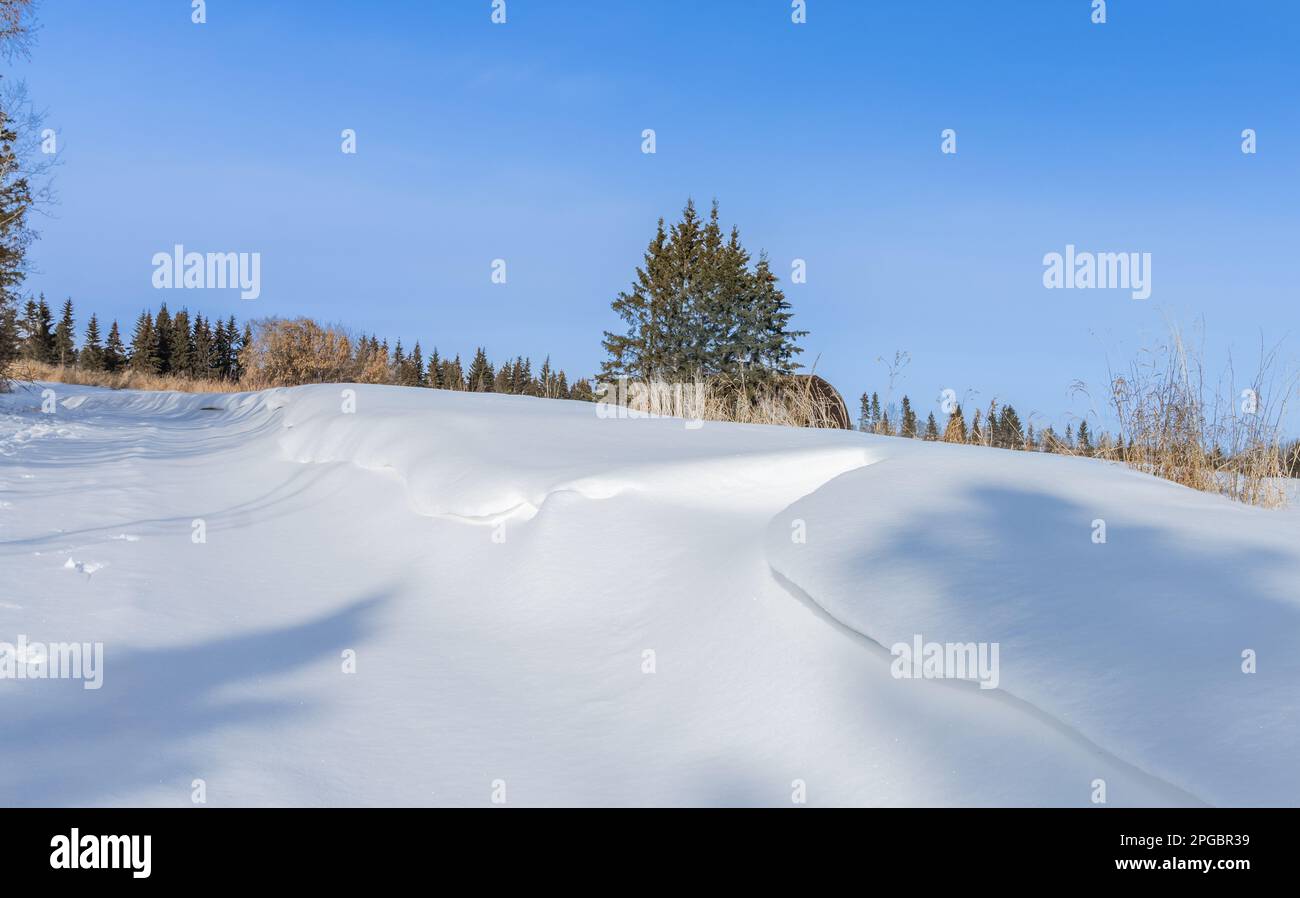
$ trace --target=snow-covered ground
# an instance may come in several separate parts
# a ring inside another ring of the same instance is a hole
[[[458,805],[683,804],[840,805],[1094,805],[1103,781],[1106,805],[1300,804],[1300,512],[1251,509],[1101,462],[834,432],[660,420],[601,419],[590,404],[373,386],[319,386],[229,396],[112,392],[50,383],[0,397],[0,641],[103,643],[102,689],[71,679],[0,679],[6,750],[0,769],[0,805],[190,805],[199,779],[208,805]],[[923,642],[997,644],[996,682],[897,677],[891,646]],[[55,390],[55,413],[41,412],[43,388]],[[1258,672],[1241,670],[1249,649]]]

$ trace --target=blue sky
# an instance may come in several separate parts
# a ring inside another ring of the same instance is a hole
[[[577,376],[599,367],[601,331],[617,324],[608,302],[629,283],[658,216],[675,217],[689,195],[704,206],[715,196],[751,251],[766,249],[808,336],[805,358],[849,397],[889,386],[883,358],[905,350],[912,360],[896,384],[924,415],[945,388],[1003,400],[1057,422],[1088,407],[1068,389],[1077,380],[1102,388],[1107,366],[1160,337],[1167,323],[1203,320],[1213,368],[1231,348],[1240,368],[1264,339],[1296,358],[1300,313],[1294,269],[1300,232],[1300,4],[1287,0],[1110,0],[1106,25],[1091,24],[1091,0],[808,0],[808,24],[791,24],[789,0],[507,0],[508,24],[490,23],[491,0],[371,3],[209,0],[206,25],[191,24],[189,0],[47,0],[32,60],[15,68],[61,135],[60,206],[41,224],[30,288],[125,323],[161,301],[222,316],[307,315],[447,352],[545,356]],[[153,291],[151,256],[178,243],[199,251],[261,252],[262,297],[243,302],[234,291]],[[1044,290],[1042,257],[1070,243],[1086,250],[1152,253],[1152,297],[1138,302],[1121,290]],[[792,259],[807,260],[807,284],[787,283]],[[508,284],[490,283],[492,259],[508,261]],[[957,130],[958,154],[940,153],[942,129]],[[1258,131],[1258,154],[1240,152],[1242,129]],[[340,152],[341,129],[356,129],[357,155]],[[640,152],[642,128],[657,130],[657,154]]]

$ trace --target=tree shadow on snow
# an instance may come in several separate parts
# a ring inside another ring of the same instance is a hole
[[[235,728],[274,749],[277,730],[293,718],[314,710],[315,687],[308,695],[290,693],[287,687],[259,687],[260,694],[277,693],[277,698],[237,697],[267,678],[318,672],[320,690],[339,683],[342,649],[359,647],[372,629],[371,621],[386,597],[376,594],[302,623],[214,639],[189,645],[117,652],[110,643],[104,646],[103,685],[99,690],[85,690],[80,680],[0,681],[7,749],[0,770],[0,804],[48,806],[122,803],[140,788],[174,788],[177,805],[189,805],[192,779],[218,776],[222,760],[204,746],[204,740]]]

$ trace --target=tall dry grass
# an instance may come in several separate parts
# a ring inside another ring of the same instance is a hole
[[[605,392],[597,391],[597,402],[621,406],[638,415],[740,423],[767,424],[796,427],[835,428],[841,426],[834,405],[816,381],[809,377],[782,376],[758,380],[718,376],[674,383],[633,379],[625,379],[605,385]]]
[[[128,389],[148,391],[172,391],[200,393],[228,392],[241,389],[240,385],[234,381],[215,379],[198,379],[173,375],[149,374],[128,369],[115,372],[92,371],[77,367],[54,365],[27,360],[15,362],[7,376],[17,383],[41,381],[119,389]]]
[[[1289,475],[1288,449],[1284,447],[1284,424],[1290,400],[1296,394],[1296,378],[1278,373],[1277,348],[1262,347],[1255,373],[1241,383],[1230,360],[1225,375],[1212,385],[1206,375],[1201,348],[1189,346],[1178,329],[1172,328],[1168,340],[1140,353],[1123,372],[1110,371],[1109,402],[1119,424],[1118,440],[1099,455],[1117,459],[1137,469],[1203,491],[1219,493],[1249,504],[1274,508],[1286,503],[1285,477]]]

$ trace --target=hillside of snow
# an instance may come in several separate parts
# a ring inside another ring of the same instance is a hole
[[[830,431],[598,417],[592,404],[390,387],[327,385],[229,395],[142,393],[37,383],[0,397],[0,642],[103,643],[101,688],[74,679],[0,678],[8,750],[0,772],[0,805],[191,805],[199,788],[207,805],[775,805],[1095,805],[1101,780],[1107,805],[1300,805],[1300,511],[1253,509],[1097,461]],[[913,641],[997,646],[996,679],[900,677],[892,646]]]

